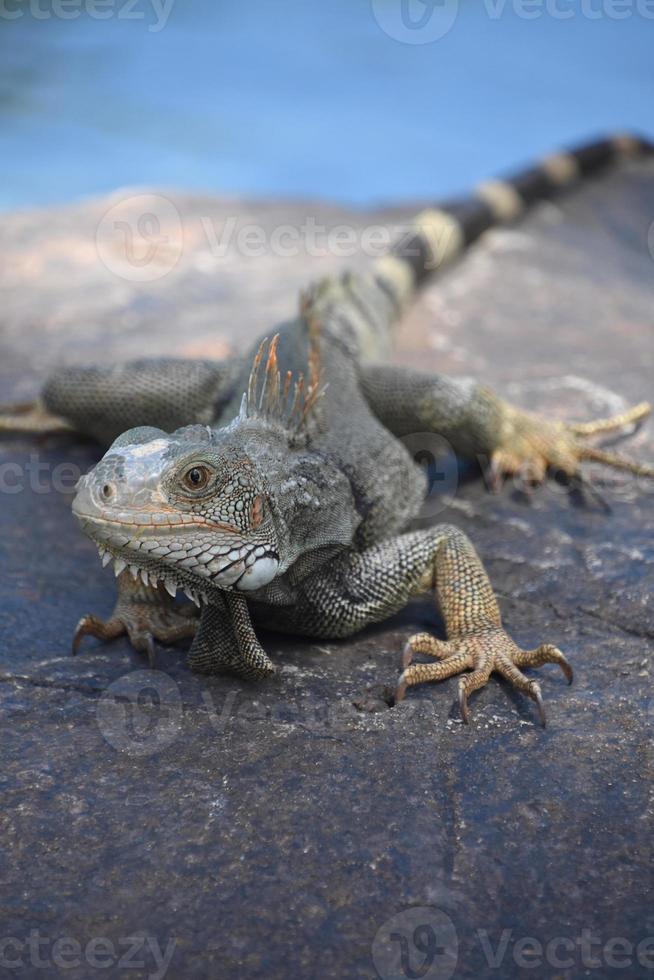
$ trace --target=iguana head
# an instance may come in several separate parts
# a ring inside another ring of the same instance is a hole
[[[116,440],[100,462],[79,482],[73,509],[85,532],[95,541],[106,565],[113,558],[117,574],[127,567],[150,585],[162,579],[171,595],[180,587],[195,601],[217,589],[255,590],[269,583],[278,572],[284,531],[269,495],[264,477],[252,457],[229,429],[213,431],[203,426],[190,426],[169,434],[147,426],[127,431]]]

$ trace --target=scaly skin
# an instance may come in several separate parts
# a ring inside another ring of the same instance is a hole
[[[541,482],[550,468],[578,478],[583,459],[654,476],[652,468],[587,446],[586,439],[642,420],[650,410],[645,403],[614,419],[582,424],[556,423],[513,407],[482,385],[369,363],[385,353],[392,329],[421,281],[492,224],[512,217],[521,206],[627,151],[645,151],[644,144],[622,138],[549,159],[541,168],[502,184],[484,185],[467,204],[418,215],[412,233],[366,275],[349,275],[319,285],[302,299],[299,315],[243,358],[223,363],[152,361],[111,369],[70,369],[52,377],[36,407],[20,406],[0,420],[0,428],[77,428],[112,444],[101,462],[80,482],[72,509],[106,561],[115,561],[120,600],[109,622],[86,615],[75,632],[75,650],[85,634],[109,640],[123,632],[152,658],[154,638],[166,643],[195,634],[188,658],[191,668],[208,674],[225,670],[258,679],[275,669],[256,637],[251,618],[271,628],[319,637],[343,637],[395,613],[415,595],[432,591],[446,625],[446,642],[422,633],[409,639],[396,698],[401,699],[410,685],[462,674],[459,685],[461,716],[468,721],[468,698],[495,670],[535,701],[545,722],[540,687],[520,670],[556,662],[571,682],[573,673],[564,655],[550,642],[524,652],[503,629],[496,597],[472,544],[460,530],[448,525],[406,533],[425,496],[424,476],[399,439],[412,431],[441,433],[460,455],[489,459],[493,481],[515,472],[531,482]],[[199,625],[169,599],[179,588],[201,607]],[[413,664],[416,652],[437,662]]]

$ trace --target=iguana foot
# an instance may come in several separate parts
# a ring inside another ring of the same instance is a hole
[[[107,642],[126,633],[135,649],[147,654],[150,667],[155,663],[155,640],[165,644],[169,644],[195,635],[197,628],[196,609],[192,606],[177,606],[163,587],[150,586],[133,578],[131,572],[124,570],[118,578],[118,598],[112,615],[105,622],[91,614],[82,617],[75,630],[72,645],[72,654],[76,654],[84,636],[90,635]]]
[[[497,489],[505,476],[518,475],[526,486],[543,483],[549,469],[568,477],[579,477],[581,462],[593,461],[641,476],[654,477],[654,468],[618,454],[607,452],[588,445],[583,441],[589,437],[610,433],[641,422],[651,413],[651,406],[643,401],[631,409],[614,417],[579,424],[559,422],[505,404],[501,433],[497,447],[491,455],[490,466],[491,489]]]
[[[47,434],[71,431],[73,427],[66,420],[61,417],[50,413],[39,400],[31,403],[24,403],[5,405],[0,409],[0,432],[27,432],[37,434]]]
[[[426,633],[417,634],[408,639],[403,658],[403,670],[396,693],[396,702],[403,700],[407,687],[420,683],[442,680],[470,670],[459,682],[459,703],[463,722],[469,723],[468,696],[485,685],[494,670],[536,702],[541,722],[545,727],[546,721],[540,687],[537,682],[526,677],[519,668],[540,666],[546,663],[557,663],[571,684],[573,679],[572,668],[562,652],[552,645],[544,644],[534,650],[522,651],[501,627],[493,626],[483,630],[444,641],[439,640]],[[430,655],[438,659],[439,663],[412,663],[415,653]]]

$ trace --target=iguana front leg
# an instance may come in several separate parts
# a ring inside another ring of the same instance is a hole
[[[571,682],[573,673],[563,654],[553,646],[546,644],[531,652],[523,651],[503,629],[498,604],[485,570],[471,543],[464,533],[452,526],[441,525],[431,529],[408,533],[379,544],[361,553],[349,553],[340,560],[322,568],[312,579],[302,585],[294,609],[281,611],[288,628],[315,635],[344,637],[368,625],[381,621],[398,611],[414,596],[432,590],[445,623],[447,640],[442,642],[423,633],[409,639],[405,652],[404,665],[397,692],[397,701],[403,698],[408,687],[423,682],[440,680],[469,671],[459,680],[459,702],[464,721],[468,722],[468,699],[471,693],[486,684],[492,672],[498,672],[537,703],[543,725],[545,720],[539,684],[524,675],[519,668],[557,662]],[[439,659],[436,663],[412,664],[413,653],[425,653]]]
[[[199,673],[212,674],[231,673],[247,679],[261,679],[274,673],[276,669],[259,642],[252,625],[246,599],[242,594],[226,591],[212,596],[211,602],[202,609],[199,629],[187,657],[189,667]]]
[[[494,670],[537,703],[541,722],[545,726],[545,716],[539,683],[524,676],[519,668],[540,666],[546,663],[557,663],[571,684],[574,673],[563,653],[551,644],[544,644],[532,651],[523,651],[503,629],[498,604],[487,575],[472,545],[465,535],[460,532],[450,535],[437,549],[430,569],[437,601],[445,622],[448,641],[442,642],[426,634],[418,634],[408,639],[403,658],[403,670],[395,699],[403,700],[408,686],[429,681],[439,680],[470,670],[459,682],[459,702],[463,721],[469,722],[468,696],[486,684]],[[426,654],[438,659],[439,663],[413,664],[414,653]]]
[[[563,423],[510,405],[489,389],[469,379],[455,379],[427,374],[404,368],[364,365],[359,370],[361,388],[373,412],[390,431],[399,436],[422,432],[433,432],[442,435],[459,455],[477,459],[488,467],[492,485],[496,487],[504,476],[518,474],[526,483],[541,484],[549,470],[571,477],[578,476],[583,461],[593,461],[644,476],[654,477],[654,467],[587,445],[586,438],[623,429],[641,421],[649,415],[652,406],[644,402],[617,416],[588,423]]]
[[[73,635],[72,653],[76,654],[84,637],[89,635],[108,642],[126,633],[135,649],[147,653],[150,666],[154,666],[155,658],[154,640],[169,644],[195,635],[198,626],[194,606],[177,606],[163,586],[147,585],[140,579],[135,579],[129,570],[125,570],[117,577],[118,595],[113,614],[105,622],[92,614],[82,616]]]
[[[74,633],[72,653],[77,654],[83,637],[90,635],[107,642],[127,633],[134,648],[147,654],[151,668],[155,663],[155,640],[168,645],[182,639],[194,637],[187,659],[189,667],[198,673],[211,674],[229,673],[252,680],[261,679],[274,673],[276,668],[261,646],[252,625],[245,597],[237,593],[226,592],[214,594],[210,603],[203,606],[198,620],[194,606],[177,606],[163,586],[148,586],[133,578],[130,572],[124,570],[118,578],[118,596],[115,608],[110,618],[104,622],[92,614],[81,618]]]

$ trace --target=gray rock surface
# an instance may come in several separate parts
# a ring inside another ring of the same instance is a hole
[[[397,678],[402,641],[415,627],[441,628],[428,602],[416,603],[392,622],[348,642],[317,645],[271,636],[265,639],[281,673],[261,685],[189,674],[180,649],[161,649],[155,673],[122,640],[104,648],[90,640],[77,660],[68,656],[71,633],[81,613],[111,611],[113,580],[73,522],[69,506],[74,478],[98,457],[95,447],[68,439],[0,441],[2,579],[0,583],[2,731],[0,893],[0,976],[161,977],[156,956],[171,954],[168,977],[433,978],[650,976],[654,965],[653,866],[653,487],[615,474],[593,474],[609,510],[551,484],[528,500],[513,486],[494,496],[471,473],[448,495],[437,480],[425,519],[451,519],[474,538],[501,596],[506,626],[525,647],[553,641],[568,653],[577,674],[572,689],[552,666],[541,671],[550,727],[537,728],[532,706],[495,679],[472,701],[473,725],[463,727],[454,708],[456,682],[414,689],[404,704],[390,709],[384,697]],[[30,398],[51,366],[161,353],[222,356],[289,312],[306,282],[339,269],[345,258],[333,247],[280,255],[270,236],[280,225],[349,225],[356,233],[404,214],[356,215],[326,206],[228,201],[174,194],[150,197],[143,226],[140,193],[127,191],[105,200],[3,219],[0,396],[3,401]],[[647,245],[654,213],[654,166],[634,165],[583,188],[562,203],[544,205],[518,228],[491,233],[457,266],[427,290],[397,335],[397,361],[456,374],[475,374],[521,403],[560,416],[589,418],[654,395],[654,263]],[[232,220],[259,227],[266,243],[259,257],[215,244]],[[654,458],[654,424],[635,434],[627,449],[650,461]],[[121,256],[120,241],[131,228],[134,262]]]

